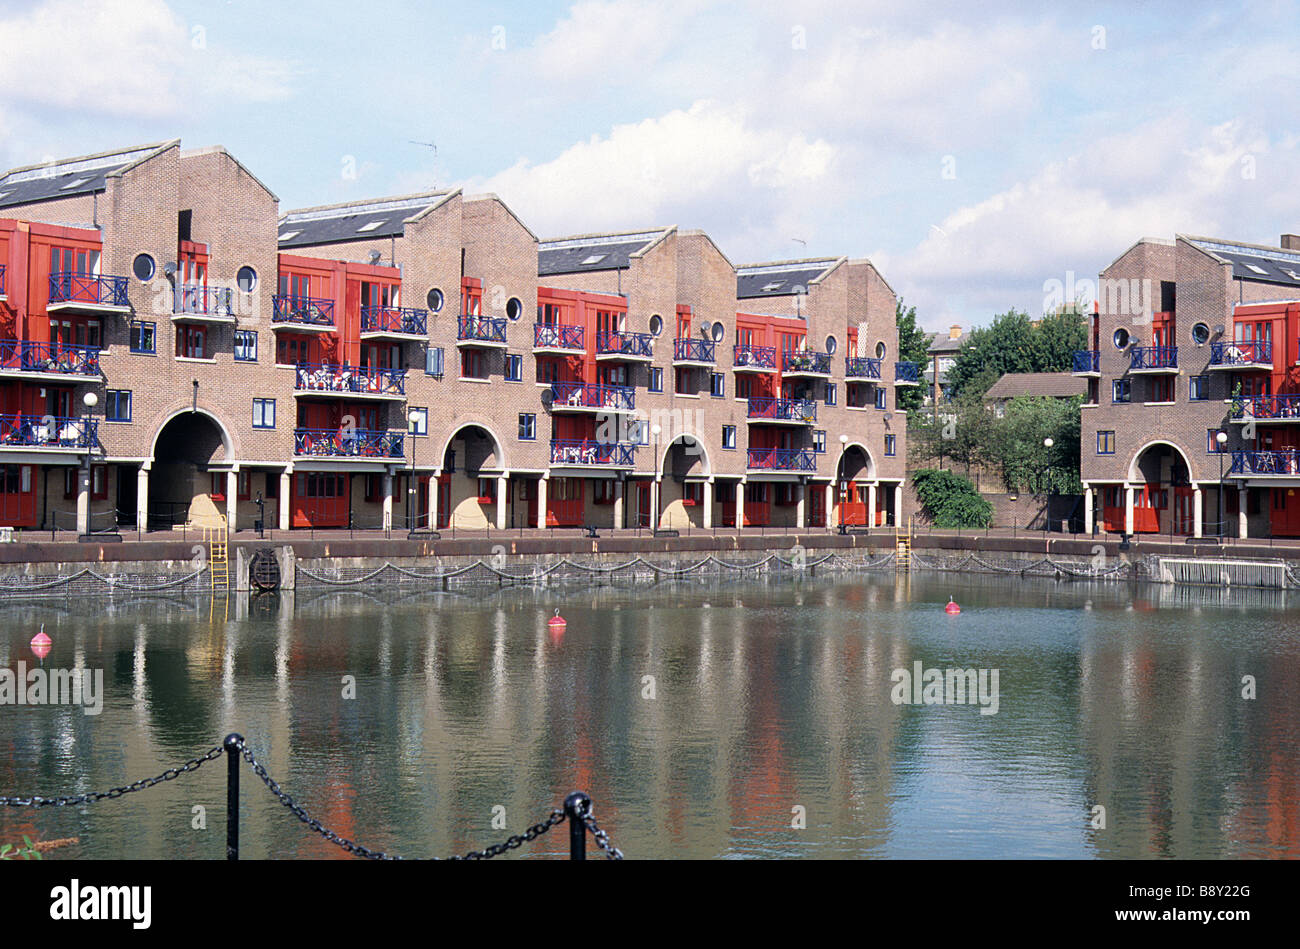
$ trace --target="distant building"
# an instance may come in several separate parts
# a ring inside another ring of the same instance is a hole
[[[968,337],[957,324],[952,324],[946,336],[939,334],[932,334],[927,352],[928,358],[924,375],[926,386],[926,404],[931,405],[938,401],[947,401],[950,396],[950,385],[948,381],[948,373],[955,362],[958,353]]]
[[[1057,398],[1062,399],[1088,395],[1089,388],[1087,380],[1074,376],[1071,372],[1045,373],[1005,373],[985,393],[985,402],[1000,419],[1005,413],[1006,404],[1012,399],[1024,396]]]

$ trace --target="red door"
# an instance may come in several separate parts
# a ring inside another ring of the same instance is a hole
[[[292,527],[333,528],[347,528],[351,485],[351,475],[346,473],[326,472],[297,472],[291,482],[292,497],[291,501]]]
[[[1276,487],[1271,489],[1270,516],[1270,525],[1272,536],[1287,537],[1300,536],[1300,494],[1295,487]]]
[[[437,524],[436,529],[444,529],[449,528],[451,508],[451,478],[450,474],[439,475],[438,483]]]
[[[651,515],[651,483],[646,481],[638,481],[637,486],[637,518],[636,527],[650,527]]]
[[[825,503],[826,487],[819,485],[809,485],[809,526],[825,526],[826,508]]]
[[[583,525],[584,501],[584,480],[579,478],[551,478],[547,501],[547,527],[577,527]]]
[[[848,525],[866,526],[867,522],[867,506],[868,488],[851,481],[841,490],[841,523]]]
[[[1,465],[0,470],[0,526],[17,527],[36,527],[37,523],[35,480],[37,467],[29,465]]]
[[[1163,501],[1164,493],[1158,483],[1149,483],[1141,486],[1134,491],[1134,533],[1159,531],[1159,510],[1164,506]]]
[[[1194,490],[1191,486],[1174,487],[1174,503],[1173,516],[1175,533],[1186,535],[1191,535],[1195,528]]]

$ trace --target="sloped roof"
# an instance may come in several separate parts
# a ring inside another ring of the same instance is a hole
[[[106,188],[107,179],[177,143],[175,141],[134,147],[12,169],[0,177],[0,208],[103,192]]]
[[[672,228],[660,228],[647,231],[582,235],[544,240],[538,244],[538,276],[624,269],[628,267],[632,258],[642,253],[671,232]]]
[[[1087,379],[1073,376],[1069,371],[1059,373],[1005,373],[986,391],[985,401],[1005,400],[1023,396],[1039,396],[1061,398],[1087,394]]]
[[[1189,243],[1220,261],[1231,264],[1233,277],[1249,281],[1300,287],[1300,253],[1269,246],[1193,237],[1185,237]]]
[[[931,354],[937,354],[954,353],[960,350],[969,337],[967,332],[955,338],[950,338],[948,332],[931,334],[927,351]]]
[[[367,241],[379,237],[402,236],[406,224],[445,201],[454,192],[440,191],[421,194],[377,199],[300,209],[288,212],[280,218],[278,245],[281,249],[356,241]]]
[[[741,265],[737,267],[737,299],[753,299],[794,295],[808,290],[809,286],[833,269],[844,258],[821,258]]]

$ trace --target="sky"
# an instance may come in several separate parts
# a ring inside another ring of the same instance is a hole
[[[223,144],[279,196],[282,209],[453,187],[498,194],[540,237],[671,225],[708,231],[734,264],[817,256],[869,257],[928,329],[983,325],[1012,307],[1036,316],[1058,299],[1056,288],[1091,278],[1143,236],[1204,235],[1276,245],[1282,233],[1300,232],[1300,134],[1294,65],[1300,46],[1300,10],[1294,2],[1009,3],[997,0],[922,3],[641,0],[505,3],[176,0],[0,0],[0,166],[11,167],[178,137],[185,148]]]

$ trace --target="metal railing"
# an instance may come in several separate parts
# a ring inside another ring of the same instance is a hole
[[[652,358],[652,337],[648,334],[610,331],[596,333],[596,353],[602,355],[621,355],[648,358]]]
[[[577,382],[557,382],[552,384],[552,409],[575,408],[589,408],[623,410],[632,411],[635,406],[635,391],[632,387],[589,384]]]
[[[714,363],[715,359],[715,343],[708,340],[689,338],[676,338],[674,342],[674,360]]]
[[[4,296],[6,293],[6,265],[0,263],[0,296]]]
[[[918,383],[920,380],[920,368],[918,364],[911,362],[904,361],[895,363],[895,382],[907,382]]]
[[[878,358],[862,357],[848,357],[846,361],[846,368],[845,372],[846,378],[880,379],[881,373],[882,360]]]
[[[1172,369],[1177,368],[1178,346],[1153,346],[1151,347],[1134,347],[1130,352],[1130,370],[1153,369]]]
[[[404,458],[404,431],[313,429],[297,428],[294,432],[294,454],[321,457],[353,457]]]
[[[762,397],[747,399],[747,417],[753,419],[769,419],[783,421],[815,422],[817,415],[817,403],[813,400],[797,400]]]
[[[1255,451],[1233,450],[1232,455],[1232,463],[1229,474],[1286,475],[1300,475],[1300,451],[1293,449],[1277,451]]]
[[[635,445],[627,443],[616,443],[570,439],[552,439],[551,444],[551,464],[562,464],[625,467],[633,467],[635,463]]]
[[[1239,396],[1233,399],[1230,414],[1231,420],[1241,420],[1248,417],[1259,420],[1300,420],[1300,393],[1287,395],[1267,395]]]
[[[395,370],[369,367],[298,365],[295,374],[295,389],[299,391],[311,391],[381,395],[405,395],[405,370]]]
[[[70,272],[57,272],[49,274],[49,304],[78,303],[99,306],[130,307],[127,292],[128,282],[126,277],[77,274]]]
[[[0,415],[0,445],[7,447],[31,447],[97,449],[101,446],[97,436],[98,424],[97,419],[25,415]]]
[[[1085,350],[1083,351],[1075,351],[1073,355],[1073,366],[1072,371],[1076,373],[1096,373],[1100,371],[1099,364],[1099,351],[1093,350]]]
[[[494,343],[507,343],[506,333],[507,323],[506,318],[490,318],[474,315],[462,315],[458,318],[457,337],[458,341],[474,341]]]
[[[585,327],[573,325],[547,324],[535,324],[534,348],[558,348],[570,350],[584,350],[584,345]]]
[[[407,335],[423,336],[427,334],[427,310],[415,308],[403,308],[377,305],[361,307],[361,332],[382,332],[399,333]]]
[[[314,326],[334,326],[335,302],[329,299],[302,297],[288,295],[274,295],[272,322]]]
[[[1232,366],[1256,364],[1272,364],[1272,343],[1265,341],[1221,341],[1212,343],[1210,366]]]
[[[736,368],[745,367],[752,367],[764,369],[776,369],[776,347],[764,346],[754,346],[736,345],[733,350],[734,364]]]
[[[811,449],[749,448],[747,452],[747,467],[753,469],[788,471],[815,472],[816,468],[815,454]]]
[[[812,373],[829,375],[831,371],[831,356],[827,353],[812,351],[785,351],[782,357],[782,372],[787,373]]]
[[[210,315],[222,317],[231,316],[233,293],[229,288],[211,287],[196,285],[182,285],[176,287],[174,292],[173,315]]]
[[[0,340],[0,371],[7,370],[60,374],[96,376],[100,374],[99,348],[59,343],[48,343],[18,340]]]

